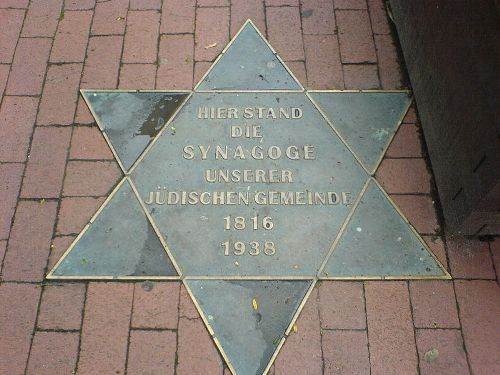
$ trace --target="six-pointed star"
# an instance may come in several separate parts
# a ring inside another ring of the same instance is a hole
[[[448,274],[373,177],[376,170],[411,101],[407,91],[306,91],[251,22],[247,21],[192,92],[86,90],[82,93],[125,175],[121,181],[47,277],[51,279],[182,279],[209,331],[233,373],[241,375],[267,373],[316,281],[324,279],[360,279],[450,278]]]

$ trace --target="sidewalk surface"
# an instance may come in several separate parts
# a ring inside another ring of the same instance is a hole
[[[77,90],[82,89],[191,89],[247,18],[251,18],[302,83],[313,89],[391,89],[409,88],[382,0],[156,0],[0,0],[0,374],[178,374],[229,374],[200,317],[180,282],[47,282],[44,277],[120,179],[121,172]],[[298,331],[291,334],[271,370],[271,374],[484,375],[500,374],[500,297],[498,279],[500,272],[500,239],[490,243],[442,236],[429,165],[422,143],[416,108],[411,108],[378,171],[377,178],[453,276],[453,281],[403,281],[323,282],[314,291],[297,322]]]

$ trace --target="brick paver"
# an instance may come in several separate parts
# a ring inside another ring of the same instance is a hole
[[[45,75],[47,63],[51,46],[52,40],[47,38],[21,38],[18,42],[6,90],[7,95],[39,95],[42,90],[42,86]]]
[[[125,37],[122,61],[125,63],[154,63],[157,59],[158,38],[160,21],[160,14],[156,11],[129,11],[127,18],[127,33]]]
[[[168,283],[162,283],[144,282],[135,284],[134,289],[134,298],[132,320],[132,327],[137,328],[149,328],[172,329],[177,329],[179,308],[179,298],[180,284],[176,282]]]
[[[151,374],[174,375],[175,371],[176,343],[176,333],[171,331],[147,331],[133,330],[130,334],[130,341],[128,359],[127,374],[134,375]]]
[[[84,304],[86,290],[85,285],[76,284],[50,285],[44,288],[39,312],[37,326],[42,329],[63,330],[79,330],[81,326],[82,312]]]
[[[70,159],[107,159],[112,160],[114,159],[113,155],[100,130],[96,127],[79,126],[74,128],[72,136],[70,155]]]
[[[88,41],[89,33],[93,12],[91,11],[64,11],[64,17],[60,22],[54,41],[50,57],[50,62],[83,62],[85,58],[85,54]]]
[[[463,341],[459,330],[438,330],[420,329],[416,331],[416,337],[419,356],[419,366],[421,375],[432,375],[436,374],[445,375],[470,375],[467,363],[466,356],[463,345]],[[433,359],[432,352],[436,350],[437,357]]]
[[[117,184],[121,176],[121,171],[118,165],[115,161],[70,161],[67,165],[63,191],[63,196],[104,196],[109,194],[114,186]]]
[[[2,140],[2,146],[0,149],[0,162],[24,162],[26,159],[30,140],[35,120],[39,99],[32,97],[5,97],[0,110],[0,137]]]
[[[366,329],[366,323],[365,304],[363,292],[363,284],[355,282],[338,282],[322,282],[319,291],[319,310],[322,324],[322,328],[329,329]]]
[[[11,226],[11,222],[15,211],[19,190],[21,185],[23,170],[23,165],[19,164],[10,163],[6,164],[0,164],[0,206],[2,213],[0,217],[0,239],[8,239]]]
[[[79,374],[115,373],[124,374],[127,351],[127,345],[133,294],[133,284],[105,283],[90,283],[88,289],[82,331],[80,355],[78,365]]]
[[[0,22],[3,26],[0,30],[0,63],[11,63],[14,55],[14,53],[23,22],[24,15],[24,11],[12,9],[0,9]]]
[[[500,315],[500,293],[498,285],[495,281],[486,281],[478,280],[466,281],[455,281],[455,286],[465,344],[469,359],[469,361],[473,374],[495,374],[500,372],[500,362],[497,351],[500,340],[500,332],[498,329],[498,318]]]
[[[412,323],[409,295],[406,282],[366,282],[366,302],[371,369],[371,374],[378,375],[418,374],[418,366],[415,346],[414,329]]]
[[[368,12],[363,10],[343,10],[336,12],[339,32],[339,37],[341,57],[343,63],[375,63],[377,60]]]
[[[344,330],[335,330],[333,331],[324,331],[323,336],[324,370],[324,374],[333,375],[370,375],[370,367],[368,347],[368,340],[366,331]]]
[[[33,1],[27,13],[22,31],[22,37],[50,37],[54,36],[59,20],[65,16],[61,12],[63,0],[39,0],[37,1]]]
[[[460,328],[453,285],[451,281],[431,280],[424,280],[422,281],[410,281],[410,293],[413,310],[413,318],[415,327],[422,328]]]
[[[65,0],[65,10],[86,10],[94,8],[96,1],[97,0]]]
[[[124,34],[125,31],[128,6],[128,0],[110,0],[103,2],[97,2],[95,9],[94,18],[91,31],[91,35],[111,35]]]
[[[79,333],[47,332],[36,332],[33,341],[33,346],[31,351],[26,374],[35,375],[70,374],[75,372],[76,364],[78,355]]]
[[[63,65],[51,65],[48,70],[37,119],[37,125],[72,125],[76,108],[76,103],[82,68],[82,64],[65,64]]]
[[[344,89],[342,69],[339,57],[338,41],[335,35],[304,35],[307,77],[308,79],[307,85],[309,88],[313,87],[319,89]]]
[[[458,237],[448,237],[448,253],[450,262],[450,266],[452,274],[455,278],[469,278],[492,279],[496,278],[491,257],[490,255],[488,243],[485,242],[471,241]]]
[[[247,18],[251,18],[304,86],[313,89],[397,89],[406,85],[404,61],[398,53],[397,40],[383,0],[39,0],[0,0],[0,281],[0,374],[185,374],[230,375],[187,292],[180,282],[52,282],[43,279],[109,194],[122,174],[77,89],[192,89]],[[418,119],[418,109],[413,105],[395,136],[376,176],[440,261],[449,268],[456,281],[325,281],[317,285],[269,374],[333,374],[476,375],[500,373],[498,354],[500,241],[484,242],[449,235],[438,218],[439,200],[431,189],[432,179]]]
[[[123,38],[119,36],[103,36],[101,37],[94,37],[90,38],[87,53],[87,58],[85,64],[84,71],[81,83],[81,88],[96,88],[109,89],[116,88],[122,48]]]
[[[225,7],[219,7],[217,8],[197,8],[196,15],[196,25],[197,33],[195,33],[195,57],[196,61],[211,61],[219,54],[229,41],[229,8]],[[217,22],[213,22],[213,20],[217,20]]]
[[[64,168],[66,161],[71,135],[71,129],[58,127],[37,127],[34,132],[29,158],[27,165],[22,187],[21,196],[25,198],[55,198],[59,197],[62,185],[64,174]]]
[[[268,7],[266,11],[267,29],[268,37],[269,41],[273,47],[280,55],[284,61],[292,61],[305,60],[303,39],[302,38],[300,24],[300,13],[298,7]],[[286,33],[282,32],[287,29]]]
[[[193,36],[189,34],[177,34],[175,35],[162,35],[160,41],[158,57],[158,66],[156,84],[156,89],[191,89],[193,85],[193,49],[194,43]]]
[[[426,194],[430,193],[430,174],[428,173],[426,164],[423,159],[385,159],[381,164],[376,174],[377,179],[389,195],[395,193],[402,194],[417,193]],[[407,178],[403,179],[399,178],[404,174]]]
[[[2,271],[2,276],[3,280],[21,281],[42,281],[47,260],[50,249],[50,244],[55,220],[57,204],[52,201],[41,202],[37,201],[25,201],[18,204],[12,228]],[[26,226],[27,221],[30,225]]]
[[[35,324],[40,289],[36,285],[28,284],[4,283],[0,285],[0,301],[2,306],[9,306],[9,308],[0,308],[0,373],[16,375],[24,373],[30,347],[31,337]]]
[[[163,0],[160,33],[193,33],[195,26],[195,15],[196,7],[195,9],[196,1],[194,0]]]
[[[156,63],[154,64],[124,64],[121,66],[119,80],[119,89],[129,89],[133,90],[140,89],[154,89],[156,77],[157,67]]]

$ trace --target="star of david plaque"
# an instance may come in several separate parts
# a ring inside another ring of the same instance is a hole
[[[411,102],[407,91],[306,91],[252,23],[248,20],[193,91],[149,91],[83,90],[82,94],[124,173],[124,177],[47,277],[51,279],[179,279],[184,283],[216,344],[234,375],[266,374],[317,280],[340,279],[362,280],[371,279],[449,278],[449,275],[373,177],[388,146]]]

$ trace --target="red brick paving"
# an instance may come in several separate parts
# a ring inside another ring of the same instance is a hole
[[[51,245],[50,253],[48,261],[47,270],[50,271],[55,265],[63,255],[73,241],[76,235],[71,235],[67,236],[59,236],[54,238]]]
[[[2,269],[2,279],[5,281],[35,281],[40,282],[43,280],[45,268],[50,249],[50,245],[56,213],[57,206],[56,202],[50,201],[43,202],[35,201],[25,201],[19,203],[16,212]],[[25,223],[29,223],[28,227]]]
[[[426,194],[430,193],[430,176],[427,170],[425,159],[386,159],[382,161],[376,174],[377,179],[388,194],[408,194],[417,193]],[[407,176],[404,180],[399,177],[403,175]]]
[[[300,19],[299,7],[270,7],[266,9],[267,31],[269,41],[273,47],[284,61],[290,61],[305,60],[303,40],[301,36]],[[282,32],[287,29],[286,33]]]
[[[178,355],[177,375],[206,374],[218,374],[223,372],[223,362],[205,327],[201,318],[191,319],[181,316],[179,319],[177,357]]]
[[[74,116],[76,108],[76,100],[78,96],[78,90],[82,68],[82,64],[66,64],[62,65],[51,65],[48,70],[37,119],[37,125],[72,125]]]
[[[3,215],[0,218],[0,239],[8,239],[11,226],[11,221],[14,214],[17,202],[17,197],[22,180],[23,166],[22,164],[8,163],[10,164],[0,164],[0,207]]]
[[[419,366],[421,375],[432,375],[436,374],[443,375],[470,375],[469,371],[461,334],[459,330],[449,329],[442,330],[422,329],[416,330],[416,338],[419,356]],[[433,350],[437,350],[437,358],[433,359],[425,354]]]
[[[368,340],[366,331],[344,330],[323,331],[324,374],[327,375],[370,375],[370,367],[368,347]]]
[[[420,280],[418,281],[410,281],[410,293],[413,310],[413,318],[415,327],[420,328],[460,328],[460,324],[458,318],[455,295],[452,282],[441,280]]]
[[[133,284],[105,283],[90,283],[88,287],[81,338],[80,355],[78,365],[78,374],[114,373],[123,374],[125,370],[126,355],[133,295]]]
[[[0,285],[0,300],[3,306],[0,310],[0,373],[5,374],[14,375],[23,374],[25,369],[30,347],[31,337],[35,324],[38,302],[40,294],[40,289],[37,285],[27,284],[4,283]],[[4,307],[8,305],[8,309]]]
[[[231,37],[235,35],[247,19],[251,19],[252,21],[263,34],[266,35],[265,9],[263,1],[234,0],[231,0],[231,26],[230,24]]]
[[[365,302],[363,292],[363,284],[356,282],[335,282],[322,282],[319,291],[320,302],[319,309],[322,324],[322,328],[329,329],[366,329],[366,323]]]
[[[137,328],[149,328],[172,329],[177,329],[179,310],[178,306],[179,302],[179,298],[180,284],[176,282],[168,283],[162,283],[144,282],[135,284],[134,289],[134,298],[132,318],[132,327]]]
[[[122,63],[154,63],[157,59],[157,43],[159,31],[160,19],[160,14],[156,11],[130,11],[127,16],[127,33],[125,37],[123,54],[122,59]]]
[[[27,7],[29,3],[29,0],[0,0],[0,8],[16,8],[23,9]]]
[[[226,45],[229,40],[229,8],[225,7],[220,7],[218,8],[197,8],[196,13],[196,25],[197,33],[195,33],[195,59],[198,61],[213,61]],[[217,22],[213,22],[213,20],[217,20]]]
[[[193,49],[194,43],[193,36],[189,34],[179,34],[177,35],[162,35],[160,42],[158,56],[158,66],[156,84],[156,89],[190,89],[193,84]]]
[[[59,21],[62,17],[61,11],[63,0],[39,0],[37,1],[33,1],[27,12],[22,31],[21,36],[26,37],[53,37]]]
[[[37,127],[34,132],[28,161],[22,186],[21,196],[25,198],[57,198],[60,193],[64,176],[64,172],[71,135],[71,129],[67,128],[53,127]]]
[[[90,38],[84,70],[81,83],[81,88],[94,88],[98,87],[104,89],[116,88],[123,40],[122,36],[104,36],[100,37],[94,37]]]
[[[120,174],[112,155],[94,121],[78,92],[78,88],[129,89],[191,89],[248,16],[261,29],[304,86],[314,89],[394,89],[402,87],[402,70],[383,0],[257,0],[253,1],[231,0],[115,0],[109,1],[79,0],[52,1],[0,0],[0,160],[0,256],[1,266],[0,305],[9,307],[0,309],[0,373],[11,374],[108,373],[229,374],[183,285],[178,282],[128,283],[42,283],[44,274],[50,270],[107,196]],[[425,156],[422,149],[417,111],[412,107],[393,141],[378,174],[391,196],[444,265],[448,265],[457,281],[325,282],[318,284],[297,323],[298,332],[292,332],[269,374],[413,374],[499,374],[498,345],[500,241],[489,243],[442,236]],[[432,361],[424,354],[433,348],[440,354]]]
[[[50,62],[83,62],[85,59],[85,55],[93,12],[91,11],[64,11],[64,17],[60,22],[54,41],[50,57]]]
[[[343,67],[345,86],[346,89],[378,89],[380,85],[379,83],[378,72],[377,66],[373,64],[345,64]]]
[[[371,374],[378,375],[418,374],[418,365],[415,347],[414,328],[412,322],[411,310],[407,282],[366,282],[366,304],[371,370]]]
[[[82,10],[93,9],[95,5],[96,0],[65,0],[65,10]]]
[[[0,63],[11,63],[13,58],[19,34],[23,23],[24,11],[11,9],[0,9],[0,21],[3,26],[0,31]]]
[[[64,330],[79,330],[81,326],[82,312],[84,304],[86,290],[85,285],[79,284],[61,284],[46,286],[43,290],[37,325],[41,329]]]
[[[109,194],[121,177],[121,171],[118,165],[115,161],[68,161],[63,191],[63,196],[104,196]]]
[[[176,343],[176,333],[171,331],[147,331],[133,330],[130,334],[130,340],[128,358],[127,374],[132,375],[140,375],[144,374],[159,375],[174,375],[175,371]]]
[[[0,162],[24,162],[26,158],[38,106],[39,99],[32,97],[14,97],[6,96],[0,109],[0,137],[3,143],[0,149]]]
[[[37,375],[69,374],[74,373],[76,366],[79,342],[79,334],[70,332],[65,333],[61,332],[36,332],[33,339],[33,344],[29,360],[26,374]]]
[[[498,344],[500,340],[500,332],[498,329],[498,318],[500,315],[500,294],[497,281],[469,280],[460,280],[455,282],[455,287],[459,309],[463,335],[470,365],[473,374],[496,374],[500,372],[500,361],[498,355]]]
[[[94,18],[91,31],[91,35],[115,35],[119,34],[123,35],[125,31],[127,14],[128,0],[112,0],[104,2],[98,2],[95,7]]]
[[[7,95],[39,95],[41,92],[52,40],[47,38],[20,38],[17,46],[8,81],[6,91]]]
[[[341,57],[343,63],[375,63],[377,60],[368,12],[361,10],[351,11],[353,10],[343,10],[336,12],[339,31],[339,38]]]
[[[491,279],[495,279],[495,273],[489,249],[488,243],[485,242],[471,241],[458,237],[448,237],[448,252],[452,276],[456,278],[468,278]]]
[[[119,81],[119,89],[154,89],[155,87],[156,74],[157,68],[156,64],[123,64],[121,67]]]
[[[308,81],[306,85],[310,88],[323,89],[340,89],[344,88],[342,66],[340,62],[338,42],[336,36],[332,35],[305,35],[304,38],[305,45],[306,67]]]
[[[74,127],[71,144],[70,153],[70,159],[105,159],[114,160],[113,155],[108,146],[100,130],[96,127],[78,126],[79,127]]]

